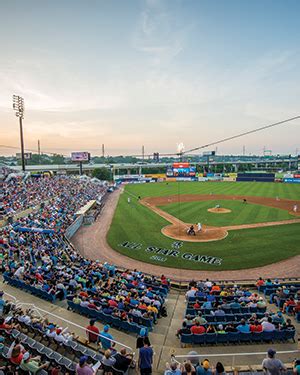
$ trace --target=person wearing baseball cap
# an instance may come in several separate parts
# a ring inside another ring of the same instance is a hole
[[[263,371],[264,369],[265,374],[270,375],[280,375],[281,373],[281,371],[286,370],[286,368],[284,364],[278,359],[275,358],[276,352],[274,349],[270,348],[267,352],[267,358],[264,359],[262,363]]]
[[[86,356],[81,356],[79,360],[79,364],[76,365],[76,375],[95,375],[97,371],[94,371],[92,367],[90,367],[87,363],[88,357]]]
[[[113,336],[109,333],[109,330],[110,326],[109,325],[105,325],[102,332],[100,334],[100,339],[101,345],[104,350],[111,349],[112,349],[115,344],[113,341],[114,340]]]
[[[31,357],[30,353],[29,352],[25,352],[23,355],[23,357],[20,366],[21,369],[27,372],[29,372],[33,374],[37,374],[40,370],[48,367],[49,366],[49,362],[43,363],[45,364],[40,364],[41,359],[39,356],[35,357]]]

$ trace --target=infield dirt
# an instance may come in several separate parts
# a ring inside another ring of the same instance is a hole
[[[179,219],[161,209],[157,206],[164,206],[169,204],[201,201],[218,200],[229,200],[240,201],[244,204],[250,203],[260,205],[271,207],[288,211],[292,215],[300,217],[300,212],[294,212],[293,208],[296,203],[300,208],[300,201],[252,196],[245,196],[215,195],[211,194],[207,195],[192,195],[177,195],[161,197],[148,197],[141,200],[140,203],[147,207],[171,223],[171,225],[166,226],[160,231],[166,236],[177,240],[181,240],[191,242],[207,242],[221,240],[225,238],[228,234],[227,230],[236,230],[252,228],[300,223],[300,218],[296,219],[278,221],[238,225],[218,227],[203,225],[201,232],[196,232],[195,236],[188,235],[187,232],[192,223],[185,223]],[[214,210],[221,210],[222,208],[216,209]]]

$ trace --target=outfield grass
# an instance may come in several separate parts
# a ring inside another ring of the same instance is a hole
[[[259,182],[189,182],[175,182],[173,183],[159,183],[135,184],[127,185],[125,190],[131,193],[142,198],[150,196],[164,196],[180,194],[209,194],[242,195],[267,197],[291,199],[300,199],[300,184],[291,184]]]
[[[111,247],[123,254],[145,262],[184,269],[213,270],[228,270],[248,268],[261,266],[282,260],[300,253],[300,224],[292,224],[280,226],[230,231],[226,239],[207,243],[191,243],[185,242],[179,250],[179,257],[173,257],[154,254],[145,250],[150,246],[168,249],[172,249],[173,240],[161,234],[161,228],[169,223],[149,209],[138,202],[132,195],[144,197],[151,196],[164,196],[178,194],[220,194],[277,197],[291,199],[300,199],[300,186],[287,184],[257,183],[181,183],[163,183],[153,184],[127,185],[124,192],[120,197],[119,201],[107,239]],[[218,257],[222,259],[221,265],[216,265],[184,260],[181,256],[185,253],[190,253]],[[139,244],[139,249],[132,249],[119,246],[127,242]],[[127,203],[128,192],[131,196],[131,204]],[[224,217],[230,214],[219,215]]]
[[[289,214],[286,210],[249,203],[246,204],[240,201],[226,200],[208,200],[210,201],[187,202],[180,202],[168,204],[169,205],[160,206],[160,208],[186,223],[199,223],[216,226],[238,225],[242,224],[259,223],[271,221],[277,221],[295,219],[295,216]],[[220,214],[209,212],[207,210],[216,206],[218,204],[220,204],[222,208],[230,209],[231,213]]]

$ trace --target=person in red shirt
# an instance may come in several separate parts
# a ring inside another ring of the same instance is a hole
[[[194,309],[200,309],[201,307],[201,306],[198,300],[197,300],[195,304],[193,305]]]
[[[202,334],[206,332],[205,328],[202,326],[201,326],[199,322],[196,322],[195,325],[194,324],[191,328],[191,333],[194,334]]]
[[[265,281],[260,277],[256,283],[256,285],[258,288],[264,285],[265,283]]]
[[[90,300],[88,305],[86,306],[91,309],[97,310],[98,308],[95,304],[93,300]]]
[[[118,307],[118,304],[115,300],[111,299],[110,299],[108,303],[110,307]]]
[[[262,325],[257,321],[254,322],[254,323],[250,325],[250,332],[262,332]]]
[[[283,305],[283,312],[286,313],[287,313],[293,310],[293,309],[296,305],[296,303],[293,297],[291,297],[293,296],[289,297]]]
[[[9,324],[5,323],[5,319],[4,318],[0,318],[0,328],[1,330],[5,330],[9,331],[13,329],[14,328],[18,329],[19,328],[19,324]]]
[[[88,343],[94,343],[98,342],[99,338],[99,336],[98,336],[100,332],[98,328],[95,325],[95,320],[91,320],[89,325],[86,328],[86,332],[88,339]],[[93,332],[88,332],[91,331]]]

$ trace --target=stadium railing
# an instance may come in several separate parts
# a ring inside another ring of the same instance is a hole
[[[250,352],[228,353],[202,354],[193,354],[179,355],[171,354],[171,362],[175,362],[179,364],[183,363],[183,361],[188,360],[199,359],[199,364],[202,360],[216,357],[218,361],[222,362],[222,358],[226,359],[231,358],[231,365],[232,371],[236,367],[238,367],[237,363],[237,357],[247,356],[261,357],[261,362],[266,356],[266,351],[264,352]],[[282,351],[277,351],[276,354],[277,357],[280,357],[280,355],[293,354],[300,353],[299,349],[294,350]],[[248,365],[249,370],[259,370],[256,368],[254,369],[255,365]],[[262,366],[259,366],[261,369],[262,370]]]

